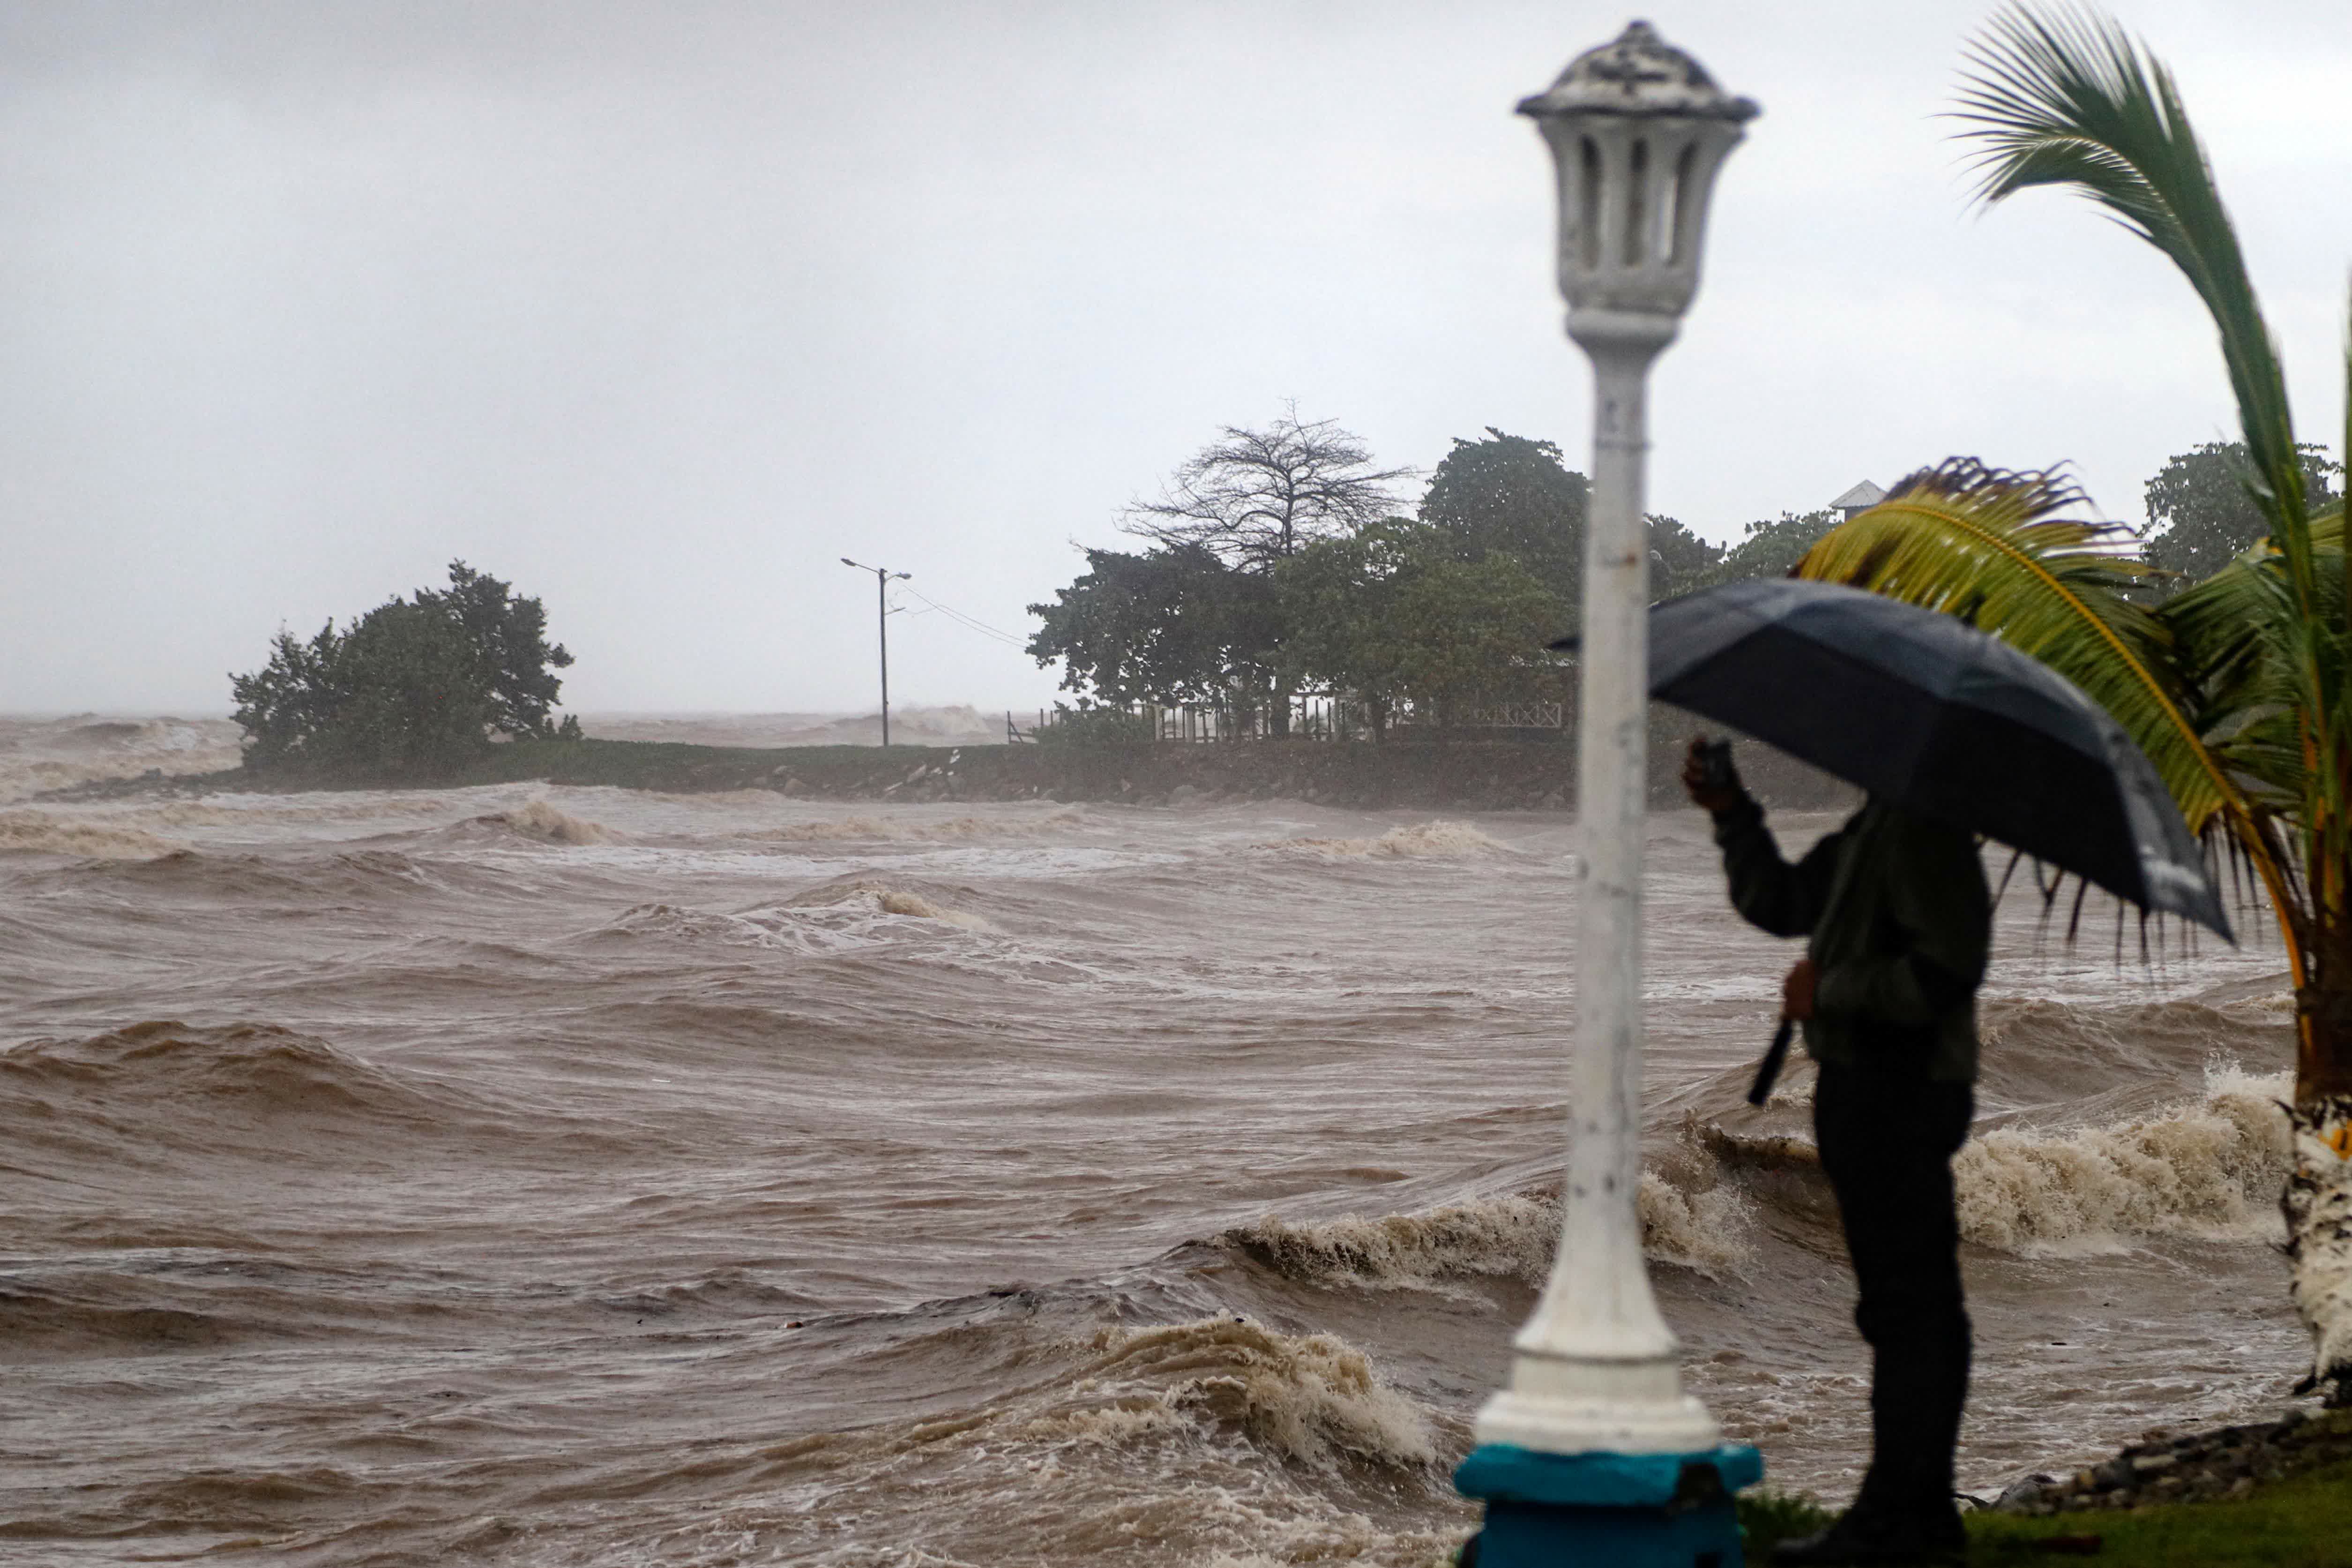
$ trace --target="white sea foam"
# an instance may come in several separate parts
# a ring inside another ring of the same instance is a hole
[[[1970,1140],[1953,1161],[1963,1235],[1969,1240],[2024,1253],[2097,1250],[2123,1246],[2135,1237],[2167,1236],[2273,1240],[2280,1230],[2276,1202],[2292,1158],[2291,1134],[2280,1100],[2291,1088],[2285,1077],[2252,1077],[2230,1063],[2209,1068],[2203,1095],[2161,1111],[2115,1123],[2053,1131],[2000,1128]]]
[[[1262,850],[1327,859],[1450,858],[1491,852],[1504,847],[1499,842],[1470,824],[1444,820],[1393,827],[1377,837],[1332,838],[1321,837],[1297,838],[1255,846]]]

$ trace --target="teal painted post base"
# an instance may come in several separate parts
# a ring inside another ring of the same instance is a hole
[[[1698,1453],[1550,1455],[1504,1444],[1475,1448],[1454,1473],[1456,1490],[1486,1502],[1484,1528],[1474,1540],[1476,1568],[1741,1568],[1743,1560],[1732,1495],[1762,1479],[1762,1458],[1753,1447],[1727,1444]]]

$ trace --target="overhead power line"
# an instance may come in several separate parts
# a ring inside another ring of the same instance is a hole
[[[931,609],[944,615],[962,626],[1017,648],[1025,648],[1027,639],[986,624],[962,612],[936,601],[908,586],[904,591],[921,601]]]

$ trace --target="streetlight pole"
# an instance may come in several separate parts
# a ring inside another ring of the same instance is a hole
[[[891,572],[885,568],[866,565],[845,557],[840,559],[845,565],[876,573],[877,591],[877,628],[880,661],[881,725],[881,744],[886,750],[889,743],[889,704],[887,666],[887,616],[889,612],[887,604],[887,584],[888,581],[910,579],[911,574],[904,572]]]
[[[1562,1237],[1535,1313],[1516,1338],[1511,1381],[1479,1413],[1476,1447],[1455,1478],[1462,1491],[1488,1500],[1481,1568],[1567,1560],[1688,1566],[1713,1552],[1727,1568],[1739,1558],[1728,1493],[1761,1475],[1755,1449],[1720,1446],[1715,1420],[1680,1387],[1677,1342],[1658,1310],[1646,1271],[1635,1203],[1641,1174],[1641,887],[1646,789],[1646,545],[1643,515],[1647,375],[1696,292],[1706,210],[1715,177],[1757,106],[1722,92],[1699,64],[1635,21],[1613,42],[1579,56],[1548,90],[1517,105],[1537,122],[1557,164],[1559,284],[1568,303],[1567,332],[1591,359],[1595,383],[1593,463],[1586,550],[1579,730],[1580,918],[1568,1157],[1561,1189]]]

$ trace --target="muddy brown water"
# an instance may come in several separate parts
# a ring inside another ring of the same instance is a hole
[[[1447,1480],[1550,1256],[1570,990],[1572,824],[1561,816],[1343,812],[1283,803],[1186,811],[1041,805],[838,806],[761,794],[683,797],[532,787],[0,807],[0,1561],[47,1563],[528,1564],[1426,1563],[1474,1522]],[[2241,1419],[2280,1407],[2304,1354],[2274,1252],[2288,1017],[2274,944],[2116,963],[2103,910],[2070,952],[2013,890],[1989,997],[1981,1125],[1959,1163],[1979,1369],[1962,1453],[1964,1485],[2090,1458],[2152,1426]],[[1803,1070],[1760,1112],[1740,1102],[1790,952],[1729,913],[1702,818],[1673,812],[1650,822],[1649,1165],[1641,1200],[1656,1280],[1697,1393],[1783,1487],[1842,1497],[1865,1442],[1864,1369],[1825,1194],[1806,1160]],[[65,743],[18,727],[16,762],[50,771],[207,744],[135,725]],[[1796,846],[1834,822],[1776,816]]]

